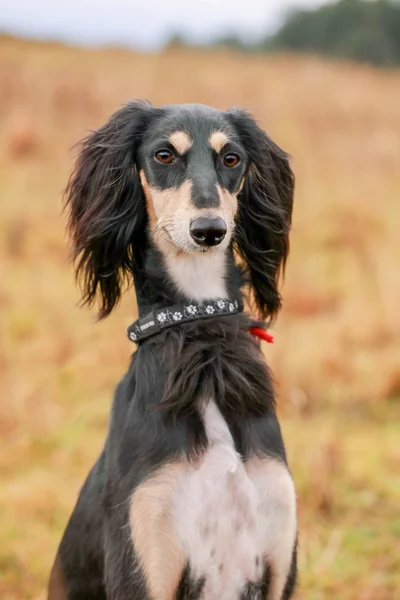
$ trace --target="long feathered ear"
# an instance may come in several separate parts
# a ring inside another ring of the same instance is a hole
[[[289,234],[291,222],[294,188],[294,176],[290,167],[287,154],[273,142],[248,113],[240,110],[234,110],[226,113],[235,127],[248,154],[249,164],[242,190],[238,197],[239,201],[237,224],[236,247],[245,264],[249,282],[253,292],[256,306],[262,318],[274,318],[281,306],[281,298],[278,288],[280,276],[284,270],[289,250]]]
[[[115,113],[106,124],[83,140],[80,152],[65,192],[65,207],[69,214],[68,226],[72,241],[77,278],[82,277],[82,302],[91,305],[98,296],[100,308],[99,318],[103,318],[109,314],[120,298],[122,285],[132,272],[133,250],[134,239],[136,234],[144,231],[146,216],[143,195],[135,163],[135,154],[152,110],[151,104],[137,101],[128,104]]]

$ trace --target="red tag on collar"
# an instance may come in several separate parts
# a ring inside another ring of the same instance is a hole
[[[266,331],[261,328],[256,327],[252,327],[248,329],[252,335],[268,343],[272,343],[275,341],[274,340],[273,336]]]

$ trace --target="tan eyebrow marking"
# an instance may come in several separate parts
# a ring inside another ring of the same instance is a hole
[[[192,141],[188,135],[188,134],[183,131],[176,131],[169,136],[169,140],[179,154],[183,154],[188,151],[192,144]]]
[[[210,135],[209,140],[209,142],[213,149],[218,153],[219,153],[229,140],[228,136],[222,131],[215,131]]]

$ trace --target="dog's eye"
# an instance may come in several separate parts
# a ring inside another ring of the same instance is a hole
[[[237,165],[240,161],[240,159],[239,155],[233,153],[229,153],[224,156],[223,161],[224,165],[228,167],[233,167]]]
[[[156,160],[164,164],[170,164],[174,162],[175,158],[172,152],[166,149],[162,149],[162,150],[156,152],[155,155]]]

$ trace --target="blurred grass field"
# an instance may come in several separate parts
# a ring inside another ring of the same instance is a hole
[[[51,562],[80,487],[104,440],[113,388],[126,369],[133,348],[126,339],[125,328],[135,317],[134,295],[130,290],[115,315],[96,325],[93,312],[79,308],[61,215],[61,194],[74,159],[73,145],[130,97],[148,98],[155,104],[199,101],[222,109],[238,104],[251,110],[276,141],[292,154],[297,183],[292,247],[283,294],[285,307],[274,330],[276,342],[264,350],[277,378],[280,417],[298,494],[300,529],[300,584],[296,600],[396,600],[400,593],[400,308],[400,73],[309,58],[258,56],[174,49],[156,55],[136,54],[120,50],[88,50],[28,42],[4,37],[0,39],[0,569],[0,597],[4,600],[42,600]]]

